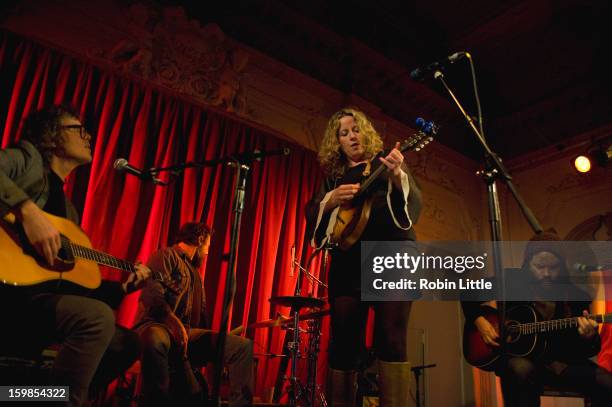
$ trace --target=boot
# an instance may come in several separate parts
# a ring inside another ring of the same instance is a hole
[[[357,371],[343,371],[329,368],[327,378],[327,389],[328,405],[331,407],[355,407],[356,399]]]
[[[379,379],[380,401],[380,407],[404,407],[409,405],[410,399],[410,390],[411,368],[410,362],[387,362],[379,360]]]

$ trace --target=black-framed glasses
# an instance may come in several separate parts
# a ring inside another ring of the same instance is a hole
[[[81,124],[75,124],[71,125],[61,125],[60,128],[69,129],[78,129],[81,139],[85,140],[88,134],[85,126]]]

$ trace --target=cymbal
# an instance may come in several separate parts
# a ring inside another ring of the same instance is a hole
[[[248,326],[248,328],[265,328],[276,327],[280,326],[287,321],[291,319],[282,315],[279,315],[277,318],[273,319],[264,320],[256,322]]]
[[[289,356],[284,354],[265,353],[254,353],[253,356],[256,357],[278,358],[284,358]]]
[[[299,315],[299,321],[311,320],[314,319],[328,315],[329,315],[331,309],[327,308],[320,310],[306,313],[302,314]],[[293,323],[293,318],[288,318],[282,322],[281,325],[289,325]]]
[[[309,320],[325,316],[330,314],[330,309],[328,308],[302,314],[299,316],[299,320]]]
[[[290,307],[303,308],[307,307],[310,308],[321,307],[326,303],[323,299],[311,297],[297,296],[279,296],[268,299],[272,304],[281,305]]]

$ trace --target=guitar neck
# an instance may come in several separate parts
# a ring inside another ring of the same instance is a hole
[[[530,323],[519,324],[518,326],[521,334],[531,334],[549,332],[578,327],[578,317],[570,317],[568,318],[558,319],[546,321],[542,321]],[[599,323],[612,323],[612,314],[594,314],[592,315],[588,315],[587,318],[594,320]]]
[[[137,270],[135,264],[116,257],[103,252],[76,244],[72,242],[66,237],[62,236],[61,238],[63,247],[71,251],[75,257],[78,257],[96,262],[97,264],[106,266],[123,271],[134,273]],[[174,282],[168,281],[158,272],[151,271],[151,278],[159,282],[168,289],[178,296],[179,293],[179,289]]]
[[[400,152],[404,153],[405,152],[413,149],[418,150],[423,147],[431,141],[433,137],[420,131],[409,139],[404,142],[400,147]],[[361,183],[360,191],[356,194],[356,198],[357,197],[365,193],[367,189],[381,174],[387,167],[384,165],[379,165],[366,180]]]
[[[62,245],[73,253],[74,256],[93,261],[99,264],[124,271],[129,272],[134,272],[136,268],[134,264],[97,250],[96,250],[79,245],[72,242],[66,238],[62,237]]]
[[[358,196],[365,192],[367,189],[374,181],[384,170],[387,166],[381,165],[361,184],[360,191],[355,195]]]

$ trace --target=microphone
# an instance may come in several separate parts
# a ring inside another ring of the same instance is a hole
[[[125,158],[119,158],[114,161],[113,168],[120,172],[125,172],[135,176],[144,181],[149,180],[153,181],[154,184],[165,185],[168,184],[152,176],[151,172],[144,172],[130,165]]]
[[[151,176],[143,173],[142,171],[130,165],[125,158],[119,158],[114,161],[113,166],[115,170],[122,172],[124,171],[141,179],[146,180],[151,178]]]
[[[421,81],[425,78],[428,73],[443,69],[444,65],[448,64],[448,63],[452,64],[467,56],[469,53],[461,51],[462,52],[456,52],[448,56],[441,61],[436,61],[429,64],[423,67],[418,67],[410,72],[410,78],[417,81]]]
[[[612,264],[593,265],[589,265],[580,263],[574,263],[573,268],[575,271],[582,272],[594,272],[608,270],[612,270]]]

